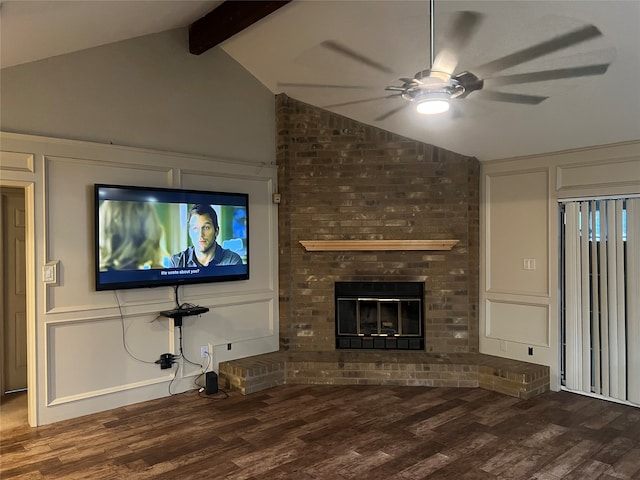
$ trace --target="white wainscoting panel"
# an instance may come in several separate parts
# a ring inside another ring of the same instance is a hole
[[[109,307],[114,305],[112,293],[106,292],[96,292],[94,281],[94,183],[114,184],[170,186],[170,169],[161,166],[157,167],[118,163],[102,162],[79,159],[48,156],[45,160],[47,183],[45,195],[47,260],[59,261],[58,271],[59,281],[57,287],[47,288],[46,313],[72,312],[82,312],[92,310],[98,307]],[[147,291],[147,297],[157,297],[161,301],[165,298],[161,292]]]
[[[547,347],[549,346],[549,310],[547,305],[525,304],[488,300],[487,305],[486,335],[491,338]]]
[[[548,245],[549,225],[548,202],[548,172],[537,170],[504,174],[487,175],[485,182],[486,188],[486,259],[486,287],[488,292],[549,296],[549,258]],[[527,261],[530,268],[524,268]]]
[[[273,290],[272,274],[278,263],[277,254],[277,234],[274,227],[277,223],[277,210],[273,209],[272,194],[274,190],[273,179],[263,175],[272,173],[270,169],[264,172],[262,167],[255,167],[248,170],[255,170],[256,176],[243,175],[234,177],[226,175],[215,174],[205,171],[195,173],[191,171],[181,173],[181,177],[184,187],[190,189],[245,193],[249,195],[249,269],[250,280],[242,282],[243,291],[268,289]],[[238,285],[232,282],[216,285],[216,289],[224,292],[233,293],[238,291]]]
[[[631,185],[640,183],[640,158],[636,157],[630,157],[604,163],[602,162],[594,162],[581,164],[557,166],[557,187],[558,191],[570,189],[590,187],[596,186],[600,188],[622,185]]]
[[[212,320],[211,327],[216,339],[215,343],[235,342],[246,341],[274,335],[276,320],[273,316],[272,299],[265,300],[233,305],[229,305],[216,307],[212,314]],[[224,336],[216,335],[216,332],[224,332]]]
[[[34,155],[27,153],[1,151],[0,154],[0,170],[29,172],[34,173]]]
[[[47,383],[47,396],[48,404],[59,404],[63,402],[124,390],[137,386],[141,381],[145,384],[166,381],[171,373],[168,369],[162,371],[159,366],[153,363],[163,353],[171,353],[173,337],[166,322],[151,322],[149,317],[142,316],[124,319],[124,332],[121,318],[80,321],[55,321],[46,323]],[[126,353],[122,338],[126,339],[128,349],[138,360]]]

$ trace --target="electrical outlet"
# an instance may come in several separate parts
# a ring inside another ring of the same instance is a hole
[[[208,344],[203,346],[201,346],[201,358],[209,358],[210,352]]]
[[[227,345],[227,350],[231,350],[232,349],[232,345],[233,344],[229,343]]]

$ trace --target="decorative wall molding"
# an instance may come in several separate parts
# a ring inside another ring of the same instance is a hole
[[[486,337],[542,347],[550,347],[549,324],[550,324],[549,305],[510,301],[487,300],[486,305]]]
[[[548,227],[550,215],[548,199],[550,182],[548,169],[530,168],[496,172],[484,172],[484,203],[482,232],[485,248],[485,267],[483,289],[486,293],[498,293],[539,297],[548,297],[550,293],[550,285],[548,273],[549,263]],[[534,259],[535,266],[529,270],[524,269],[524,259]]]
[[[50,407],[93,398],[139,388],[171,381],[173,375],[169,374],[164,376],[148,380],[119,385],[115,387],[108,388],[84,392],[83,393],[56,398],[49,398],[46,406]]]
[[[640,157],[630,157],[604,162],[592,162],[570,165],[562,165],[557,167],[557,191],[563,191],[569,189],[574,189],[598,187],[598,188],[628,185],[633,185],[637,186],[640,181]]]
[[[142,325],[137,318],[130,317],[125,320],[118,318],[109,318],[45,322],[44,327],[45,335],[44,339],[46,368],[46,405],[51,406],[100,396],[164,382],[171,380],[172,375],[153,376],[149,378],[144,378],[148,366],[142,364],[146,361],[150,361],[155,357],[156,351],[172,351],[176,341],[174,329],[161,328],[154,331],[148,331],[141,337],[140,330],[145,330],[146,321]],[[119,369],[125,368],[134,376],[125,382],[108,386],[103,383],[109,382],[104,375],[94,375],[82,368],[77,369],[75,365],[91,364],[92,358],[99,358],[112,368]],[[135,360],[129,356],[125,357],[109,356],[108,351],[122,348],[123,336],[108,345],[111,331],[120,333],[126,331],[128,335],[128,342],[134,341],[140,349]],[[77,341],[87,329],[95,331],[96,337],[102,339],[96,343]],[[59,378],[62,372],[74,372],[73,378]],[[137,342],[131,338],[134,329],[138,329]],[[78,350],[70,354],[69,348]],[[83,388],[73,388],[81,385]]]
[[[0,170],[7,170],[27,172],[34,173],[34,155],[25,153],[1,151],[0,154]]]

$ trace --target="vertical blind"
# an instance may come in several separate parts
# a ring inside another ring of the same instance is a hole
[[[640,404],[640,198],[573,201],[562,204],[564,219],[562,244],[563,272],[563,378],[566,388],[609,398]]]

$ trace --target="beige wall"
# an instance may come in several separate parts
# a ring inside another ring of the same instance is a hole
[[[480,305],[480,352],[542,364],[551,366],[551,387],[559,389],[559,360],[560,356],[558,275],[559,271],[559,214],[558,199],[568,198],[640,193],[640,142],[622,144],[540,156],[481,163],[481,250]],[[529,347],[533,347],[533,355],[528,355]]]
[[[4,131],[178,152],[259,164],[271,164],[275,159],[275,111],[273,94],[220,48],[214,48],[199,56],[188,54],[187,29],[179,29],[89,49],[22,65],[2,69],[0,77],[1,105],[0,130]]]
[[[174,307],[172,287],[118,291],[124,317],[122,321],[114,292],[94,290],[93,266],[93,183],[106,183],[248,192],[250,213],[251,278],[247,281],[180,287],[180,300],[210,307],[210,313],[184,320],[183,337],[184,352],[190,360],[200,362],[200,345],[213,345],[214,368],[220,361],[278,350],[277,209],[270,199],[276,189],[274,100],[272,94],[218,48],[200,57],[191,56],[186,48],[185,31],[172,31],[2,70],[2,132],[0,136],[0,184],[22,187],[26,192],[28,244],[27,253],[28,301],[29,395],[30,424],[39,425],[167,395],[172,373],[153,363],[164,352],[178,352],[178,332],[167,319],[157,319],[159,311]],[[170,389],[173,393],[190,389],[200,369],[183,362]],[[42,265],[58,261],[58,283],[46,285],[42,280]],[[123,347],[123,328],[129,350],[145,363],[131,358]]]

